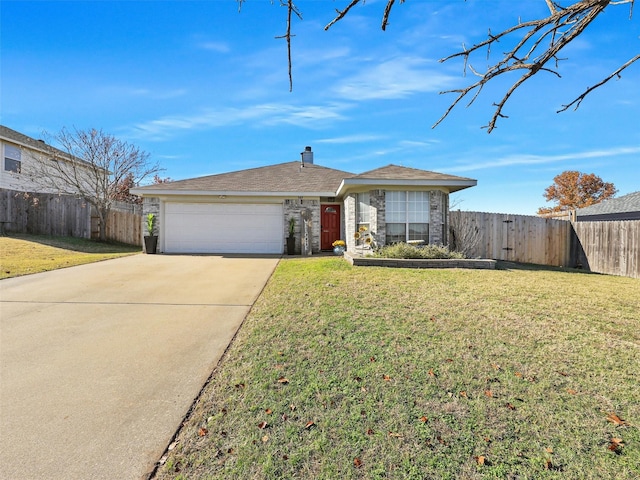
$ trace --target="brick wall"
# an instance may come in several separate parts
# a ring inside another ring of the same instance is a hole
[[[312,252],[320,252],[320,204],[319,200],[313,199],[310,200],[288,199],[284,201],[284,219],[283,226],[285,239],[289,235],[289,220],[293,217],[296,221],[295,231],[296,245],[296,254],[300,254],[302,250],[303,228],[303,221],[302,214],[304,210],[308,210],[311,214],[311,231],[310,235]]]
[[[429,237],[429,243],[446,245],[448,241],[448,194],[439,190],[433,190],[429,192],[430,210]],[[369,191],[370,199],[370,232],[377,246],[384,246],[386,236],[385,191],[380,189]],[[347,244],[347,251],[352,252],[356,251],[353,235],[356,230],[356,194],[349,194],[344,201],[345,232]]]

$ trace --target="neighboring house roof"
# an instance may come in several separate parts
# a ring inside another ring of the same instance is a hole
[[[576,220],[588,220],[592,217],[598,217],[597,220],[604,219],[610,220],[627,219],[640,219],[640,190],[620,197],[608,199],[600,203],[576,210]]]
[[[51,148],[57,153],[68,158],[68,154],[47,144],[44,140],[37,140],[33,138],[11,129],[0,124],[0,138],[43,152],[48,153]]]
[[[360,185],[431,186],[447,187],[451,192],[476,185],[476,180],[406,167],[390,165],[357,175],[352,173],[308,163],[295,161],[268,166],[136,188],[130,191],[135,194],[152,195],[285,195],[336,196],[344,193],[349,189]]]
[[[53,156],[68,161],[72,159],[76,162],[93,168],[92,164],[80,158],[72,157],[69,153],[47,144],[44,140],[39,139],[35,139],[0,124],[0,139],[9,141],[38,151],[45,154],[47,156]]]

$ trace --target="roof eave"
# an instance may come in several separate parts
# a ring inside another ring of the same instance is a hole
[[[448,189],[450,193],[478,185],[476,180],[436,180],[414,179],[374,179],[350,178],[342,181],[335,196],[344,195],[350,188],[355,187],[368,185],[377,187],[388,186],[419,187],[438,187]]]
[[[306,197],[333,197],[337,195],[332,191],[304,192],[265,192],[253,191],[201,190],[178,190],[156,189],[145,187],[143,188],[136,188],[130,189],[130,193],[141,196],[219,196],[224,196],[231,197],[235,196],[252,197],[297,197],[301,196]]]

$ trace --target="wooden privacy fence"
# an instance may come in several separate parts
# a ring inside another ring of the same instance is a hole
[[[62,236],[69,236],[83,238],[89,238],[90,232],[90,206],[82,200],[72,196],[37,193],[28,193],[11,190],[0,189],[0,219],[6,232]]]
[[[584,268],[594,272],[624,276],[635,278],[640,278],[640,220],[623,221],[575,222],[573,226],[576,237],[576,263]]]
[[[567,221],[531,216],[475,212],[452,211],[449,216],[454,240],[462,238],[467,245],[466,255],[471,258],[488,258],[508,261],[570,267],[574,265],[571,253],[571,242],[572,232],[571,223]]]
[[[112,206],[107,219],[106,234],[107,239],[110,240],[128,244],[142,246],[142,206],[122,202],[118,202]],[[92,211],[91,224],[91,239],[99,239],[99,218],[93,209]]]

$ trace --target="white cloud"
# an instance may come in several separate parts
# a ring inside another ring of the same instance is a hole
[[[357,135],[352,135],[337,137],[328,138],[316,140],[315,143],[326,144],[343,144],[362,143],[380,140],[387,138],[384,136],[378,135],[356,134]]]
[[[164,100],[183,96],[188,93],[186,89],[156,89],[145,87],[139,87],[120,85],[110,85],[99,89],[100,97],[102,98],[127,97],[150,98],[156,100]]]
[[[392,99],[405,98],[415,93],[440,91],[448,88],[456,78],[438,73],[429,66],[432,62],[420,58],[410,57],[402,57],[389,60],[364,69],[360,72],[340,82],[334,91],[341,97],[353,100]]]
[[[463,165],[447,167],[447,170],[451,172],[461,172],[483,170],[493,168],[508,167],[522,165],[538,165],[557,162],[605,158],[626,155],[630,155],[640,153],[640,147],[619,147],[602,150],[595,150],[555,155],[540,155],[522,154],[524,155],[513,154],[491,160],[472,162]]]
[[[129,129],[132,136],[149,140],[165,140],[175,136],[181,131],[190,130],[205,130],[213,128],[253,123],[253,126],[275,126],[285,124],[298,126],[306,128],[315,128],[326,125],[327,122],[334,122],[346,119],[341,112],[349,107],[341,104],[334,104],[318,106],[296,106],[284,104],[271,103],[250,106],[245,108],[208,109],[197,113],[182,115],[167,116],[134,125]]]
[[[199,43],[198,42],[197,47],[204,50],[213,51],[219,53],[229,53],[230,49],[229,45],[223,42],[209,41],[203,41]]]

